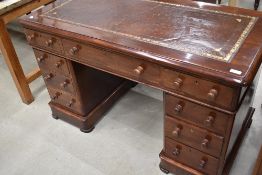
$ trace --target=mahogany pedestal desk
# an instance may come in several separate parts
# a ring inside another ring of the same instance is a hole
[[[27,75],[25,75],[18,58],[16,54],[15,50],[6,28],[6,25],[17,18],[30,12],[33,10],[38,8],[55,0],[18,0],[14,1],[6,0],[0,3],[0,48],[4,57],[4,58],[9,69],[16,86],[21,98],[24,103],[29,104],[34,100],[30,89],[29,84],[41,75],[40,69],[38,67]]]
[[[64,120],[78,126],[84,132],[91,132],[96,124],[107,110],[127,91],[137,83],[142,83],[163,90],[164,94],[164,147],[160,155],[161,162],[160,167],[163,172],[168,173],[201,175],[205,174],[212,175],[228,174],[233,161],[245,133],[252,123],[252,117],[254,110],[251,106],[254,89],[253,83],[262,59],[262,22],[261,13],[254,11],[189,1],[164,0],[160,1],[144,0],[58,0],[41,10],[24,17],[19,21],[23,24],[28,41],[33,48],[51,98],[50,105],[54,118]]]

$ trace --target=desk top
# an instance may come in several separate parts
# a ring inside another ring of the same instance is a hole
[[[4,0],[0,2],[0,15],[1,15],[10,11],[27,3],[32,1],[34,0]]]
[[[67,37],[76,37],[76,33],[81,40],[91,42],[100,46],[122,51],[141,56],[145,59],[188,72],[195,74],[204,74],[216,79],[230,82],[239,85],[247,85],[251,82],[262,59],[262,24],[261,13],[242,9],[222,6],[212,5],[205,3],[174,0],[164,0],[160,1],[146,0],[102,0],[98,1],[88,0],[59,0],[43,9],[38,11],[20,21],[26,26],[34,27],[39,26],[44,30],[48,30],[61,35],[65,32]]]

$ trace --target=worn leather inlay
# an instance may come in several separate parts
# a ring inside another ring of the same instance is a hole
[[[80,26],[94,29],[129,38],[147,43],[188,53],[222,61],[228,62],[232,59],[239,49],[256,22],[257,18],[250,16],[221,12],[223,11],[210,10],[177,4],[148,0],[121,1],[123,0],[102,0],[98,1],[88,0],[69,0],[64,3],[46,12],[42,16]],[[80,7],[73,4],[87,4]],[[80,15],[85,15],[85,18],[76,18]],[[111,6],[110,4],[118,4],[117,6]],[[66,13],[69,9],[71,13]],[[107,1],[115,1],[113,3]]]

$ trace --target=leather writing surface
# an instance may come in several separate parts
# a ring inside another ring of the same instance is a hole
[[[59,6],[44,14],[44,16],[73,24],[95,29],[152,44],[189,53],[227,62],[231,60],[238,50],[255,23],[257,17],[227,13],[220,11],[202,9],[176,4],[146,0],[135,0],[131,1],[111,0],[115,3],[110,3],[106,0],[95,1],[91,0],[68,0]],[[80,19],[81,14],[86,16]],[[78,5],[83,3],[83,7]],[[70,11],[69,14],[64,12]]]

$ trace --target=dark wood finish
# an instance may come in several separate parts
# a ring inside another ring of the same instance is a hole
[[[165,108],[167,115],[172,116],[199,126],[203,127],[208,130],[212,131],[221,135],[224,135],[226,132],[228,127],[225,127],[231,125],[232,120],[229,119],[234,117],[233,116],[228,114],[223,113],[206,107],[197,105],[198,104],[173,96],[174,95],[165,94],[165,99],[166,103]],[[177,111],[177,106],[181,106],[181,110]],[[191,112],[194,111],[193,113]]]
[[[261,13],[248,10],[196,2],[176,0],[163,0],[159,1],[143,0],[124,1],[120,0],[103,0],[99,1],[85,0],[59,0],[45,8],[21,19],[29,42],[33,46],[47,86],[52,99],[50,103],[54,118],[60,118],[79,127],[83,132],[90,132],[103,115],[121,95],[138,82],[160,89],[164,91],[165,124],[164,147],[160,155],[160,168],[164,173],[222,175],[229,171],[242,139],[252,120],[253,110],[248,110],[252,104],[253,81],[256,75],[262,60],[262,24]],[[78,8],[80,3],[82,8]]]
[[[41,69],[42,73],[48,73],[52,72],[56,74],[56,73],[60,75],[64,75],[66,77],[70,77],[70,74],[68,66],[68,61],[63,58],[55,56],[45,52],[38,50],[34,50],[35,55],[39,66]]]
[[[62,43],[60,39],[60,38],[55,37],[55,36],[43,33],[35,32],[31,30],[25,30],[26,37],[29,44],[39,46],[37,47],[41,47],[47,50],[54,51],[60,53],[62,52]]]
[[[80,115],[76,113],[69,110],[63,105],[58,104],[51,101],[49,104],[52,110],[53,117],[56,119],[61,119],[70,123],[80,128],[81,131],[87,133],[91,132],[94,128],[97,122],[102,118],[104,113],[106,113],[119,98],[127,92],[130,88],[134,86],[133,82],[125,81],[117,87],[114,91],[97,104],[96,107],[91,110],[88,114],[84,115]]]
[[[162,0],[168,4],[160,4],[159,8],[170,7],[168,12],[162,11],[163,14],[170,14],[163,19],[155,17],[148,19],[154,13],[158,13],[157,8],[152,13],[151,8],[159,5],[157,1],[146,1],[136,0],[132,2],[132,8],[136,7],[136,11],[142,11],[138,14],[134,13],[131,15],[117,15],[118,18],[113,18],[108,21],[108,16],[114,15],[114,12],[120,9],[119,13],[123,13],[132,9],[127,9],[131,2],[125,1],[118,2],[117,0],[110,2],[105,0],[98,3],[92,3],[87,7],[79,9],[74,14],[68,13],[68,9],[72,8],[72,2],[68,1],[62,7],[57,9],[59,13],[65,9],[66,13],[58,17],[54,13],[48,12],[53,6],[58,6],[67,0],[54,3],[47,8],[43,9],[41,13],[47,12],[44,16],[39,16],[37,12],[33,14],[34,18],[24,20],[22,23],[30,25],[32,29],[36,27],[41,30],[61,36],[92,44],[103,48],[107,48],[107,50],[120,52],[146,60],[157,63],[161,65],[182,71],[186,73],[204,77],[207,79],[224,84],[236,86],[250,85],[261,62],[260,55],[262,32],[260,28],[262,24],[259,18],[246,40],[240,45],[240,49],[235,55],[233,60],[229,62],[220,61],[196,54],[189,54],[188,51],[179,51],[176,49],[172,49],[165,47],[161,47],[157,44],[152,44],[135,39],[140,35],[139,31],[132,28],[124,28],[131,22],[129,18],[134,17],[139,23],[133,27],[143,29],[144,34],[150,29],[158,30],[151,34],[160,40],[162,36],[172,36],[179,28],[182,24],[175,23],[167,30],[163,34],[161,26],[167,26],[176,14],[180,12],[177,9],[181,8],[181,12],[185,12],[183,16],[187,19],[191,17],[194,13],[186,7],[184,8],[173,6],[173,4],[182,3],[186,6],[193,7],[201,14],[206,14],[206,9],[211,10],[208,15],[204,15],[197,17],[202,21],[207,20],[206,23],[211,25],[207,27],[198,22],[192,24],[196,28],[204,28],[198,33],[199,35],[205,33],[207,43],[214,43],[215,48],[222,48],[222,53],[227,53],[233,45],[248,24],[249,18],[244,17],[239,20],[235,20],[236,15],[226,15],[222,13],[242,14],[255,17],[261,17],[261,13],[245,9],[240,9],[232,7],[208,5],[203,6],[196,2],[173,0]],[[113,26],[118,24],[119,18],[123,20],[122,25],[117,28],[122,35],[118,34],[116,30]],[[84,17],[80,14],[84,14],[87,10],[90,14]],[[231,69],[239,71],[240,75],[230,71]],[[163,25],[158,22],[153,22],[153,20],[162,20]],[[82,0],[77,0],[76,4],[83,4]],[[95,13],[102,11],[98,19]],[[130,31],[134,32],[131,37],[127,37]],[[225,42],[228,38],[233,39],[225,45]],[[188,23],[183,23],[183,26],[190,26],[189,20]],[[233,38],[230,37],[232,32],[236,32]],[[111,6],[112,2],[118,4],[117,6]],[[195,48],[201,44],[190,45]],[[204,47],[206,48],[208,53],[213,49]],[[214,11],[220,11],[223,12],[219,15]],[[187,33],[188,37],[192,37],[191,33]],[[226,21],[221,20],[221,15]],[[214,21],[218,25],[212,25]],[[158,27],[152,26],[157,23]],[[163,45],[167,44],[165,39]],[[189,38],[190,41],[196,38]],[[232,31],[230,32],[220,32],[222,31]],[[208,19],[202,19],[208,16]],[[82,9],[85,9],[83,13]],[[91,19],[96,18],[96,20]],[[148,21],[148,23],[143,22]]]
[[[255,165],[254,170],[252,175],[262,175],[262,146],[258,155],[257,160]]]
[[[219,161],[215,158],[199,151],[186,146],[186,145],[180,143],[170,139],[165,139],[165,154],[169,157],[176,161],[189,166],[203,173],[212,174],[216,174],[216,170],[218,166]]]
[[[165,136],[177,141],[195,148],[201,151],[209,154],[218,158],[220,154],[222,149],[224,137],[216,135],[203,129],[197,127],[175,119],[174,119],[167,116],[165,118]]]
[[[213,105],[214,106],[218,106],[224,108],[228,108],[233,109],[237,108],[238,104],[238,101],[234,100],[238,94],[239,92],[238,90],[221,85],[195,77],[179,73],[168,69],[164,69],[162,73],[163,86],[167,88],[168,90],[173,91],[176,93],[181,94],[184,96],[187,96],[191,98],[195,98],[199,100]],[[180,81],[179,85],[176,85],[178,80],[181,80]]]
[[[237,135],[236,140],[232,148],[227,156],[227,158],[225,162],[224,169],[219,171],[223,171],[223,175],[229,175],[230,171],[231,168],[236,157],[241,144],[245,135],[247,131],[250,127],[252,123],[252,119],[255,109],[253,108],[249,108],[249,110],[245,119],[242,125],[241,129]]]

